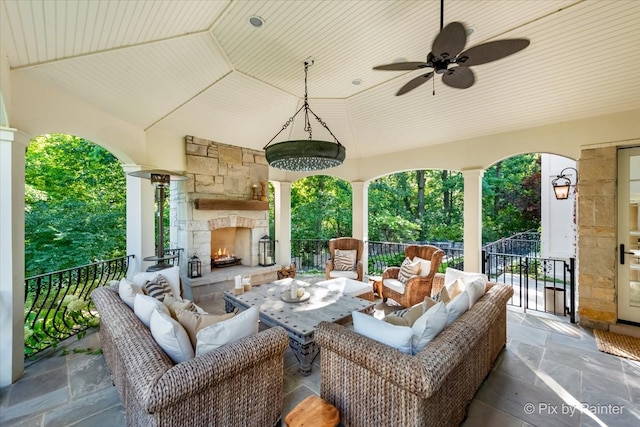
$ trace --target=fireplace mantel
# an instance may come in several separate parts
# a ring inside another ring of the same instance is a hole
[[[195,208],[199,210],[229,210],[264,211],[269,209],[268,201],[248,200],[231,200],[209,199],[195,199]]]

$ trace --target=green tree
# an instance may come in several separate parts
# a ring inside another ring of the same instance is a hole
[[[341,236],[350,236],[352,232],[352,192],[350,184],[346,181],[329,176],[317,175],[301,179],[292,184],[291,193],[291,233],[292,239],[328,239]]]
[[[125,191],[125,174],[118,160],[106,150],[84,139],[65,134],[53,134],[36,137],[32,140],[26,154],[25,185],[25,273],[27,277],[124,255],[126,250]]]

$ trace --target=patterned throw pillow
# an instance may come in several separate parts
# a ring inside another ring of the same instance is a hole
[[[145,294],[150,296],[160,301],[164,301],[165,295],[173,295],[171,288],[168,283],[164,276],[158,274],[150,281],[146,281],[143,286],[142,289]]]
[[[180,300],[175,298],[170,294],[165,294],[163,302],[168,309],[171,315],[174,319],[177,319],[176,314],[176,310],[180,309],[195,313],[197,313],[197,308],[195,304],[191,301],[187,299]]]
[[[426,306],[425,302],[421,302],[409,308],[394,311],[385,317],[383,321],[399,326],[407,326],[411,327],[415,322],[426,310]]]
[[[420,269],[420,262],[412,262],[409,258],[405,258],[400,268],[398,276],[398,280],[403,283],[405,283],[412,277],[417,275]]]
[[[340,271],[351,271],[355,270],[357,251],[355,250],[342,250],[336,249],[334,253],[334,269]]]

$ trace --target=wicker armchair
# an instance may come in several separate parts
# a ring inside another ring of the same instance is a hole
[[[361,281],[363,280],[363,269],[362,258],[364,246],[362,240],[349,237],[333,238],[329,242],[330,259],[326,262],[326,279],[345,277],[356,280]],[[335,252],[336,249],[345,250],[357,250],[356,263],[356,270],[352,271],[343,271],[335,270],[333,261]]]
[[[383,272],[382,279],[382,287],[383,301],[387,301],[388,297],[392,299],[405,307],[409,307],[419,302],[423,301],[425,297],[431,295],[432,283],[444,255],[444,251],[434,246],[428,245],[409,245],[405,250],[405,256],[412,259],[416,256],[425,260],[431,261],[429,274],[416,276],[411,278],[404,284],[398,280],[398,275],[401,267],[389,267]]]

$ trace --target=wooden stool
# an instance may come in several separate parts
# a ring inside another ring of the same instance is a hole
[[[340,415],[338,410],[332,405],[316,395],[313,395],[308,397],[301,402],[286,416],[285,421],[287,427],[336,427],[340,421]]]

